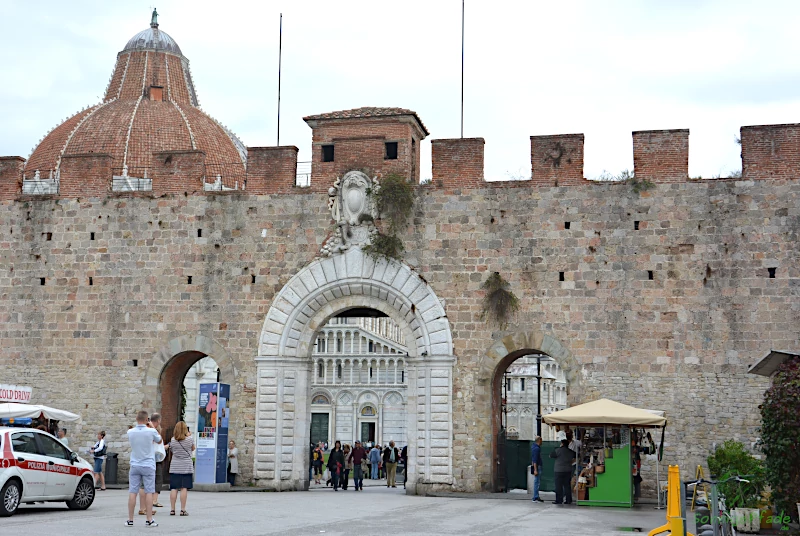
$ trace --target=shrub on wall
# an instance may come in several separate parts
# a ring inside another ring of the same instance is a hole
[[[376,188],[368,192],[373,198],[378,215],[384,229],[373,234],[371,242],[363,248],[364,252],[374,258],[386,257],[399,260],[404,252],[404,245],[398,235],[406,229],[414,204],[414,194],[413,185],[402,176],[395,174],[389,174],[381,180]]]
[[[493,272],[481,286],[486,293],[483,300],[481,316],[481,320],[488,321],[501,329],[505,329],[508,323],[514,315],[519,310],[519,300],[510,289],[510,284],[497,272]]]
[[[772,489],[772,493],[778,512],[784,512],[796,519],[798,515],[796,503],[800,503],[800,359],[794,359],[783,363],[774,377],[770,388],[766,391],[763,402],[760,406],[762,421],[760,447],[766,457],[765,472],[766,481]]]

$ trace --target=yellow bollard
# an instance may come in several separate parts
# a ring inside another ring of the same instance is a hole
[[[666,533],[670,536],[694,536],[686,532],[684,521],[681,511],[683,505],[681,503],[680,475],[678,466],[669,465],[668,474],[667,504],[666,515],[666,519],[667,523],[650,531],[647,536],[654,536],[662,533]]]

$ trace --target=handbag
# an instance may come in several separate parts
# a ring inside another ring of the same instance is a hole
[[[166,451],[162,440],[162,443],[156,444],[155,449],[155,459],[157,463],[163,462],[166,457]]]

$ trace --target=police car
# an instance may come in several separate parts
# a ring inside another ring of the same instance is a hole
[[[65,501],[69,509],[85,510],[93,503],[95,496],[95,484],[91,465],[66,447],[53,436],[40,430],[28,428],[0,427],[0,517],[12,516],[21,504],[39,501]]]

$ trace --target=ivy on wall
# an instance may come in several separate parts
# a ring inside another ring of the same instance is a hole
[[[406,230],[414,203],[414,192],[412,183],[399,174],[389,174],[381,180],[378,187],[367,192],[373,199],[382,226],[373,236],[371,243],[364,247],[364,252],[374,258],[384,258],[401,259],[405,249],[402,241],[398,235]]]

